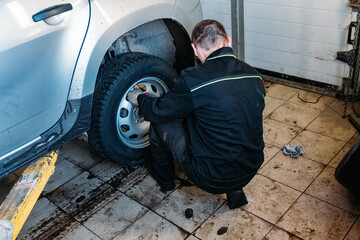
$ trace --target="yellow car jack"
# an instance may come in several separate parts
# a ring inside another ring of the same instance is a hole
[[[30,164],[24,171],[3,202],[0,207],[0,239],[10,240],[11,239],[16,239],[22,227],[30,213],[50,177],[55,172],[55,163],[57,159],[59,151],[57,150],[47,154]]]

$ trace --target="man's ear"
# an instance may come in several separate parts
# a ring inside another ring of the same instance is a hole
[[[191,43],[191,45],[193,49],[195,56],[199,57],[198,56],[198,54],[197,49],[193,43]]]
[[[228,45],[228,47],[232,47],[232,41],[231,37],[227,37],[227,40],[226,41]]]

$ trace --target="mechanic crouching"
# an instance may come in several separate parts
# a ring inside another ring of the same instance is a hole
[[[155,179],[163,190],[169,191],[175,188],[175,174],[174,159],[191,181],[198,187],[208,192],[216,194],[226,193],[230,209],[240,207],[248,202],[242,189],[254,177],[264,160],[263,150],[264,146],[263,137],[262,114],[264,107],[264,101],[265,91],[262,80],[257,71],[247,64],[237,59],[230,47],[232,41],[228,37],[222,24],[214,20],[204,20],[196,25],[192,33],[192,47],[196,56],[202,63],[194,67],[183,70],[174,87],[163,97],[154,98],[147,96],[138,88],[128,92],[128,99],[134,106],[138,106],[145,119],[151,122],[150,133],[150,145],[152,157],[148,165],[150,175]]]

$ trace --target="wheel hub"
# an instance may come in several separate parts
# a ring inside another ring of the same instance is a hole
[[[139,122],[145,121],[143,116],[140,110],[138,109],[140,108],[134,108],[134,113],[133,111],[135,122],[137,123],[141,123]]]
[[[148,93],[150,97],[159,97],[168,91],[166,84],[160,79],[155,77],[147,77],[139,80],[134,83],[126,92],[122,98],[118,106],[116,123],[117,125],[117,130],[119,138],[128,146],[132,148],[143,148],[149,146],[149,139],[148,134],[150,126],[150,122],[146,121],[138,107],[132,106],[130,102],[126,99],[128,92],[134,89],[135,85],[138,85],[141,90],[145,93]]]

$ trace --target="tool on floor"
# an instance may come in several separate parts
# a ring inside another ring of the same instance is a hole
[[[55,172],[55,163],[57,159],[59,151],[54,151],[45,155],[29,165],[24,171],[0,207],[0,239],[5,240],[16,239],[21,229],[50,177]]]
[[[292,146],[289,144],[287,144],[284,148],[283,150],[284,154],[289,155],[293,158],[297,158],[301,155],[304,154],[304,149],[301,149],[301,146],[296,144],[293,146]]]

